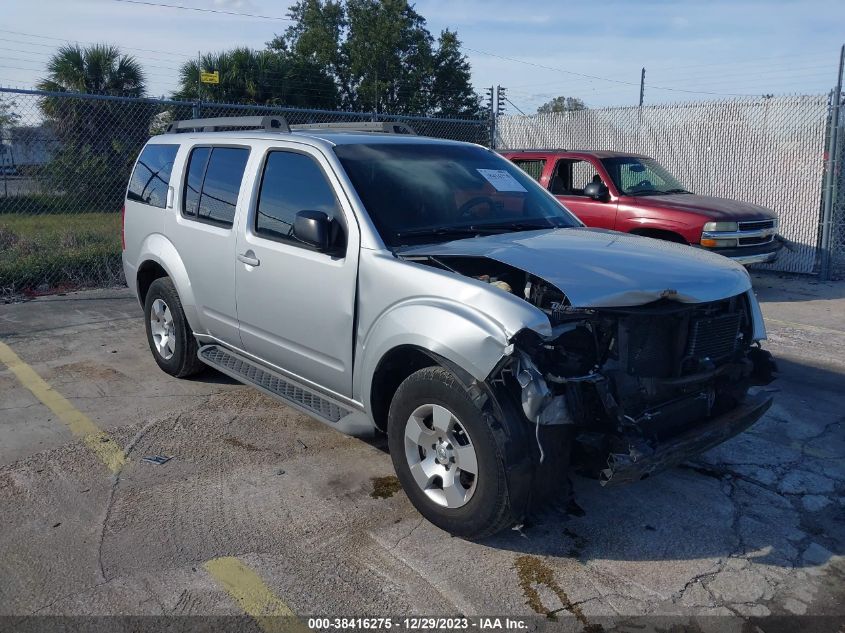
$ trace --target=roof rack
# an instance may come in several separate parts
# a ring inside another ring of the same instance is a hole
[[[371,122],[335,122],[300,124],[295,124],[290,126],[291,131],[312,130],[334,130],[354,132],[377,132],[393,134],[400,134],[417,135],[412,127],[404,123],[398,122],[373,121]]]
[[[195,131],[212,132],[232,128],[249,128],[280,132],[288,132],[290,129],[285,119],[279,116],[243,116],[241,117],[221,117],[175,121],[169,124],[166,130],[167,133],[177,133],[181,131]]]

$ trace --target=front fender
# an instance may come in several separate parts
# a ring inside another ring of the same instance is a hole
[[[426,349],[455,363],[479,380],[483,380],[501,358],[508,343],[508,335],[499,324],[471,307],[442,299],[429,297],[414,299],[394,307],[382,316],[373,327],[364,343],[365,373],[371,364],[373,369],[387,352],[396,347],[410,345]]]
[[[154,261],[163,268],[174,283],[187,319],[193,330],[198,332],[199,318],[191,284],[186,268],[174,245],[164,235],[155,233],[148,236],[142,244],[139,253],[137,271],[146,261]]]

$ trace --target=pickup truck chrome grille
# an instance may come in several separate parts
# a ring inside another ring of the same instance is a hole
[[[775,224],[773,220],[761,220],[757,221],[746,221],[737,223],[740,231],[753,231],[763,229],[773,229]]]
[[[736,246],[740,247],[757,246],[771,243],[774,240],[777,233],[777,221],[773,219],[767,220],[745,221],[738,222],[738,231],[703,231],[702,238],[722,240],[736,240]]]

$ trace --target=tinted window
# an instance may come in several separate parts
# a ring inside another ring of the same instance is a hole
[[[545,165],[545,159],[514,159],[513,162],[537,181],[541,178]]]
[[[185,215],[223,226],[230,227],[233,223],[239,191],[249,153],[249,149],[220,147],[198,147],[191,152],[185,184],[183,210]]]
[[[330,218],[339,218],[340,214],[332,187],[316,161],[307,155],[278,151],[269,153],[265,167],[261,186],[255,224],[256,233],[277,239],[292,240],[293,225],[297,212],[305,210],[313,210],[325,212]]]
[[[334,149],[385,243],[394,246],[425,242],[446,241],[457,237],[525,230],[545,229],[580,225],[577,219],[545,192],[539,184],[513,163],[488,150],[470,145],[415,143],[339,144]]]
[[[167,191],[174,161],[179,145],[169,145],[151,144],[144,148],[136,164],[130,181],[127,198],[133,201],[145,203],[156,207],[165,208],[167,199]]]
[[[199,200],[208,159],[212,149],[205,147],[196,148],[191,152],[185,184],[183,208],[183,214],[190,216],[195,216],[199,205]]]
[[[214,147],[207,165],[197,217],[210,222],[226,226],[232,226],[234,218],[237,200],[249,152],[246,148],[228,148]]]

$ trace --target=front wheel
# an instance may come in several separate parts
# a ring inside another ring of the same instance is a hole
[[[484,413],[470,397],[465,388],[451,372],[441,367],[428,367],[415,372],[400,385],[391,403],[388,421],[388,443],[395,470],[405,492],[416,509],[430,522],[454,535],[472,538],[488,536],[508,527],[516,521],[511,504],[503,455]]]

